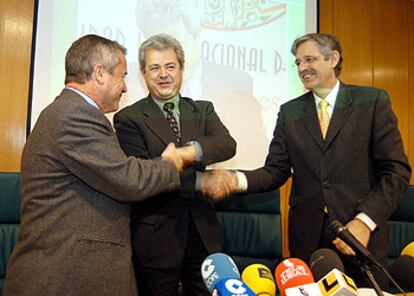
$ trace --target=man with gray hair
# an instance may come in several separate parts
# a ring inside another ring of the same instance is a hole
[[[75,41],[67,52],[65,62],[66,68],[65,89],[41,114],[24,147],[21,170],[21,219],[18,240],[9,261],[3,294],[7,296],[74,295],[108,295],[136,296],[137,292],[132,262],[129,202],[145,200],[166,191],[172,191],[180,187],[179,172],[182,168],[182,162],[172,142],[155,160],[144,160],[126,156],[120,147],[112,127],[104,113],[115,111],[126,88],[124,78],[127,73],[124,47],[115,42],[96,35],[86,35]]]
[[[119,141],[126,154],[145,159],[158,158],[169,142],[174,141],[185,167],[181,175],[181,190],[170,193],[160,194],[154,199],[133,204],[131,222],[134,259],[139,295],[177,295],[181,282],[184,295],[209,295],[201,276],[200,270],[203,260],[211,253],[221,250],[218,225],[216,214],[210,201],[196,191],[206,186],[206,182],[213,180],[202,173],[207,165],[229,159],[235,154],[236,143],[218,117],[211,102],[207,101],[194,101],[190,98],[180,96],[180,91],[185,63],[184,52],[179,42],[174,38],[165,34],[157,34],[143,42],[139,50],[139,59],[141,72],[150,93],[147,97],[120,111],[114,117],[114,124]]]
[[[411,171],[404,149],[396,118],[392,110],[390,98],[385,90],[370,87],[347,85],[339,80],[342,64],[342,49],[335,35],[311,33],[294,40],[291,50],[296,59],[298,74],[304,86],[309,92],[282,105],[280,109],[274,133],[264,167],[255,170],[235,173],[223,171],[223,175],[228,177],[226,181],[215,185],[210,195],[214,195],[218,199],[234,191],[259,192],[279,188],[292,176],[292,185],[289,203],[289,247],[291,256],[307,260],[313,252],[319,248],[331,248],[341,256],[345,267],[345,273],[356,281],[357,287],[370,287],[361,271],[354,250],[330,231],[329,227],[333,220],[338,220],[364,245],[383,266],[387,265],[388,249],[387,222],[388,218],[400,203],[408,187]],[[374,266],[371,271],[383,289],[387,288],[387,280],[384,274]],[[218,186],[222,188],[221,194],[216,195]]]
[[[262,108],[258,100],[253,93],[253,81],[251,76],[246,72],[215,62],[202,56],[202,43],[207,44],[202,39],[202,9],[207,4],[203,1],[191,0],[137,0],[135,12],[137,27],[144,39],[156,34],[165,33],[170,35],[177,39],[182,46],[186,56],[185,70],[183,74],[183,84],[180,91],[182,95],[194,98],[212,101],[218,114],[238,144],[236,157],[226,163],[234,167],[253,167],[263,160],[263,156],[267,151],[269,141],[266,136],[266,131],[262,116]],[[128,86],[132,93],[142,93],[143,83],[138,83]],[[255,150],[250,149],[250,139],[255,136]],[[130,65],[131,72],[138,71],[135,67]],[[249,120],[236,120],[243,117]]]

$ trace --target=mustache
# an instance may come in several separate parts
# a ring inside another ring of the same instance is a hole
[[[303,76],[308,75],[312,75],[316,73],[316,71],[312,69],[306,69],[302,71],[301,70],[300,75]]]

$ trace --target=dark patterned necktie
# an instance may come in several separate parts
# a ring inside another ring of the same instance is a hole
[[[181,143],[181,138],[179,129],[177,121],[172,112],[172,111],[174,108],[174,103],[170,102],[164,104],[163,108],[167,113],[167,119],[170,127],[174,133],[175,134],[177,143]]]

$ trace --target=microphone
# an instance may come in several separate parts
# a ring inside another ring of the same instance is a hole
[[[343,273],[345,270],[343,264],[338,254],[331,249],[326,248],[322,248],[317,250],[311,254],[309,262],[310,262],[310,268],[314,277],[315,281],[318,281],[326,275],[335,268]]]
[[[338,269],[335,268],[332,270],[321,279],[317,283],[321,291],[323,296],[354,296],[359,295],[358,290],[353,280]]]
[[[256,296],[256,295],[241,279],[237,278],[226,278],[228,279],[223,279],[221,280],[216,284],[212,295],[223,296],[237,296],[235,295],[244,296]]]
[[[243,282],[247,284],[257,295],[270,296],[276,296],[276,285],[272,274],[269,268],[262,264],[252,264],[245,268],[242,274],[242,278]]]
[[[414,292],[414,282],[413,278],[414,272],[414,257],[407,255],[401,255],[393,262],[390,269],[390,273],[396,282],[403,288],[411,292]]]
[[[315,282],[312,274],[308,266],[301,260],[297,258],[290,258],[282,261],[276,268],[275,273],[275,277],[277,285],[282,296],[320,296],[322,295],[317,284]]]
[[[344,274],[344,266],[338,254],[332,250],[327,248],[322,248],[314,252],[310,257],[310,267],[313,274],[321,291],[323,296],[353,296],[358,295],[358,290],[353,280]]]
[[[401,253],[401,255],[408,255],[412,257],[414,257],[414,242],[412,242],[410,243],[404,247]]]
[[[240,279],[240,274],[237,267],[232,258],[227,255],[223,253],[213,253],[206,258],[203,262],[201,266],[201,274],[205,285],[211,294],[218,282],[224,279]]]
[[[377,261],[369,251],[350,233],[346,227],[342,225],[339,221],[335,220],[333,221],[332,221],[329,227],[332,232],[338,237],[341,239],[354,250],[357,256],[361,259],[363,259],[370,262],[380,268],[383,269],[382,265]]]

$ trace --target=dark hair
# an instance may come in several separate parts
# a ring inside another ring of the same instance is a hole
[[[159,51],[172,48],[175,52],[179,63],[181,68],[184,66],[185,61],[185,57],[184,52],[181,45],[178,40],[171,36],[163,33],[152,36],[142,43],[139,49],[139,59],[140,67],[141,71],[144,71],[146,64],[145,66],[146,61],[146,57],[148,49],[158,50]]]
[[[119,52],[126,54],[126,48],[119,44],[118,42],[107,39],[97,35],[89,34],[91,35],[86,35],[73,42],[66,55],[65,60],[65,69],[66,73],[65,78],[65,84],[70,83],[68,82],[84,83],[91,78],[94,66],[99,63],[103,65],[109,72],[112,72],[113,68],[120,63],[119,57],[118,56]]]
[[[343,59],[342,56],[342,49],[340,44],[337,38],[333,35],[329,34],[310,33],[296,39],[293,43],[291,49],[291,54],[295,55],[298,48],[303,42],[311,41],[315,42],[321,53],[325,58],[330,55],[334,51],[338,51],[340,58],[335,68],[335,74],[338,78],[341,72]]]

